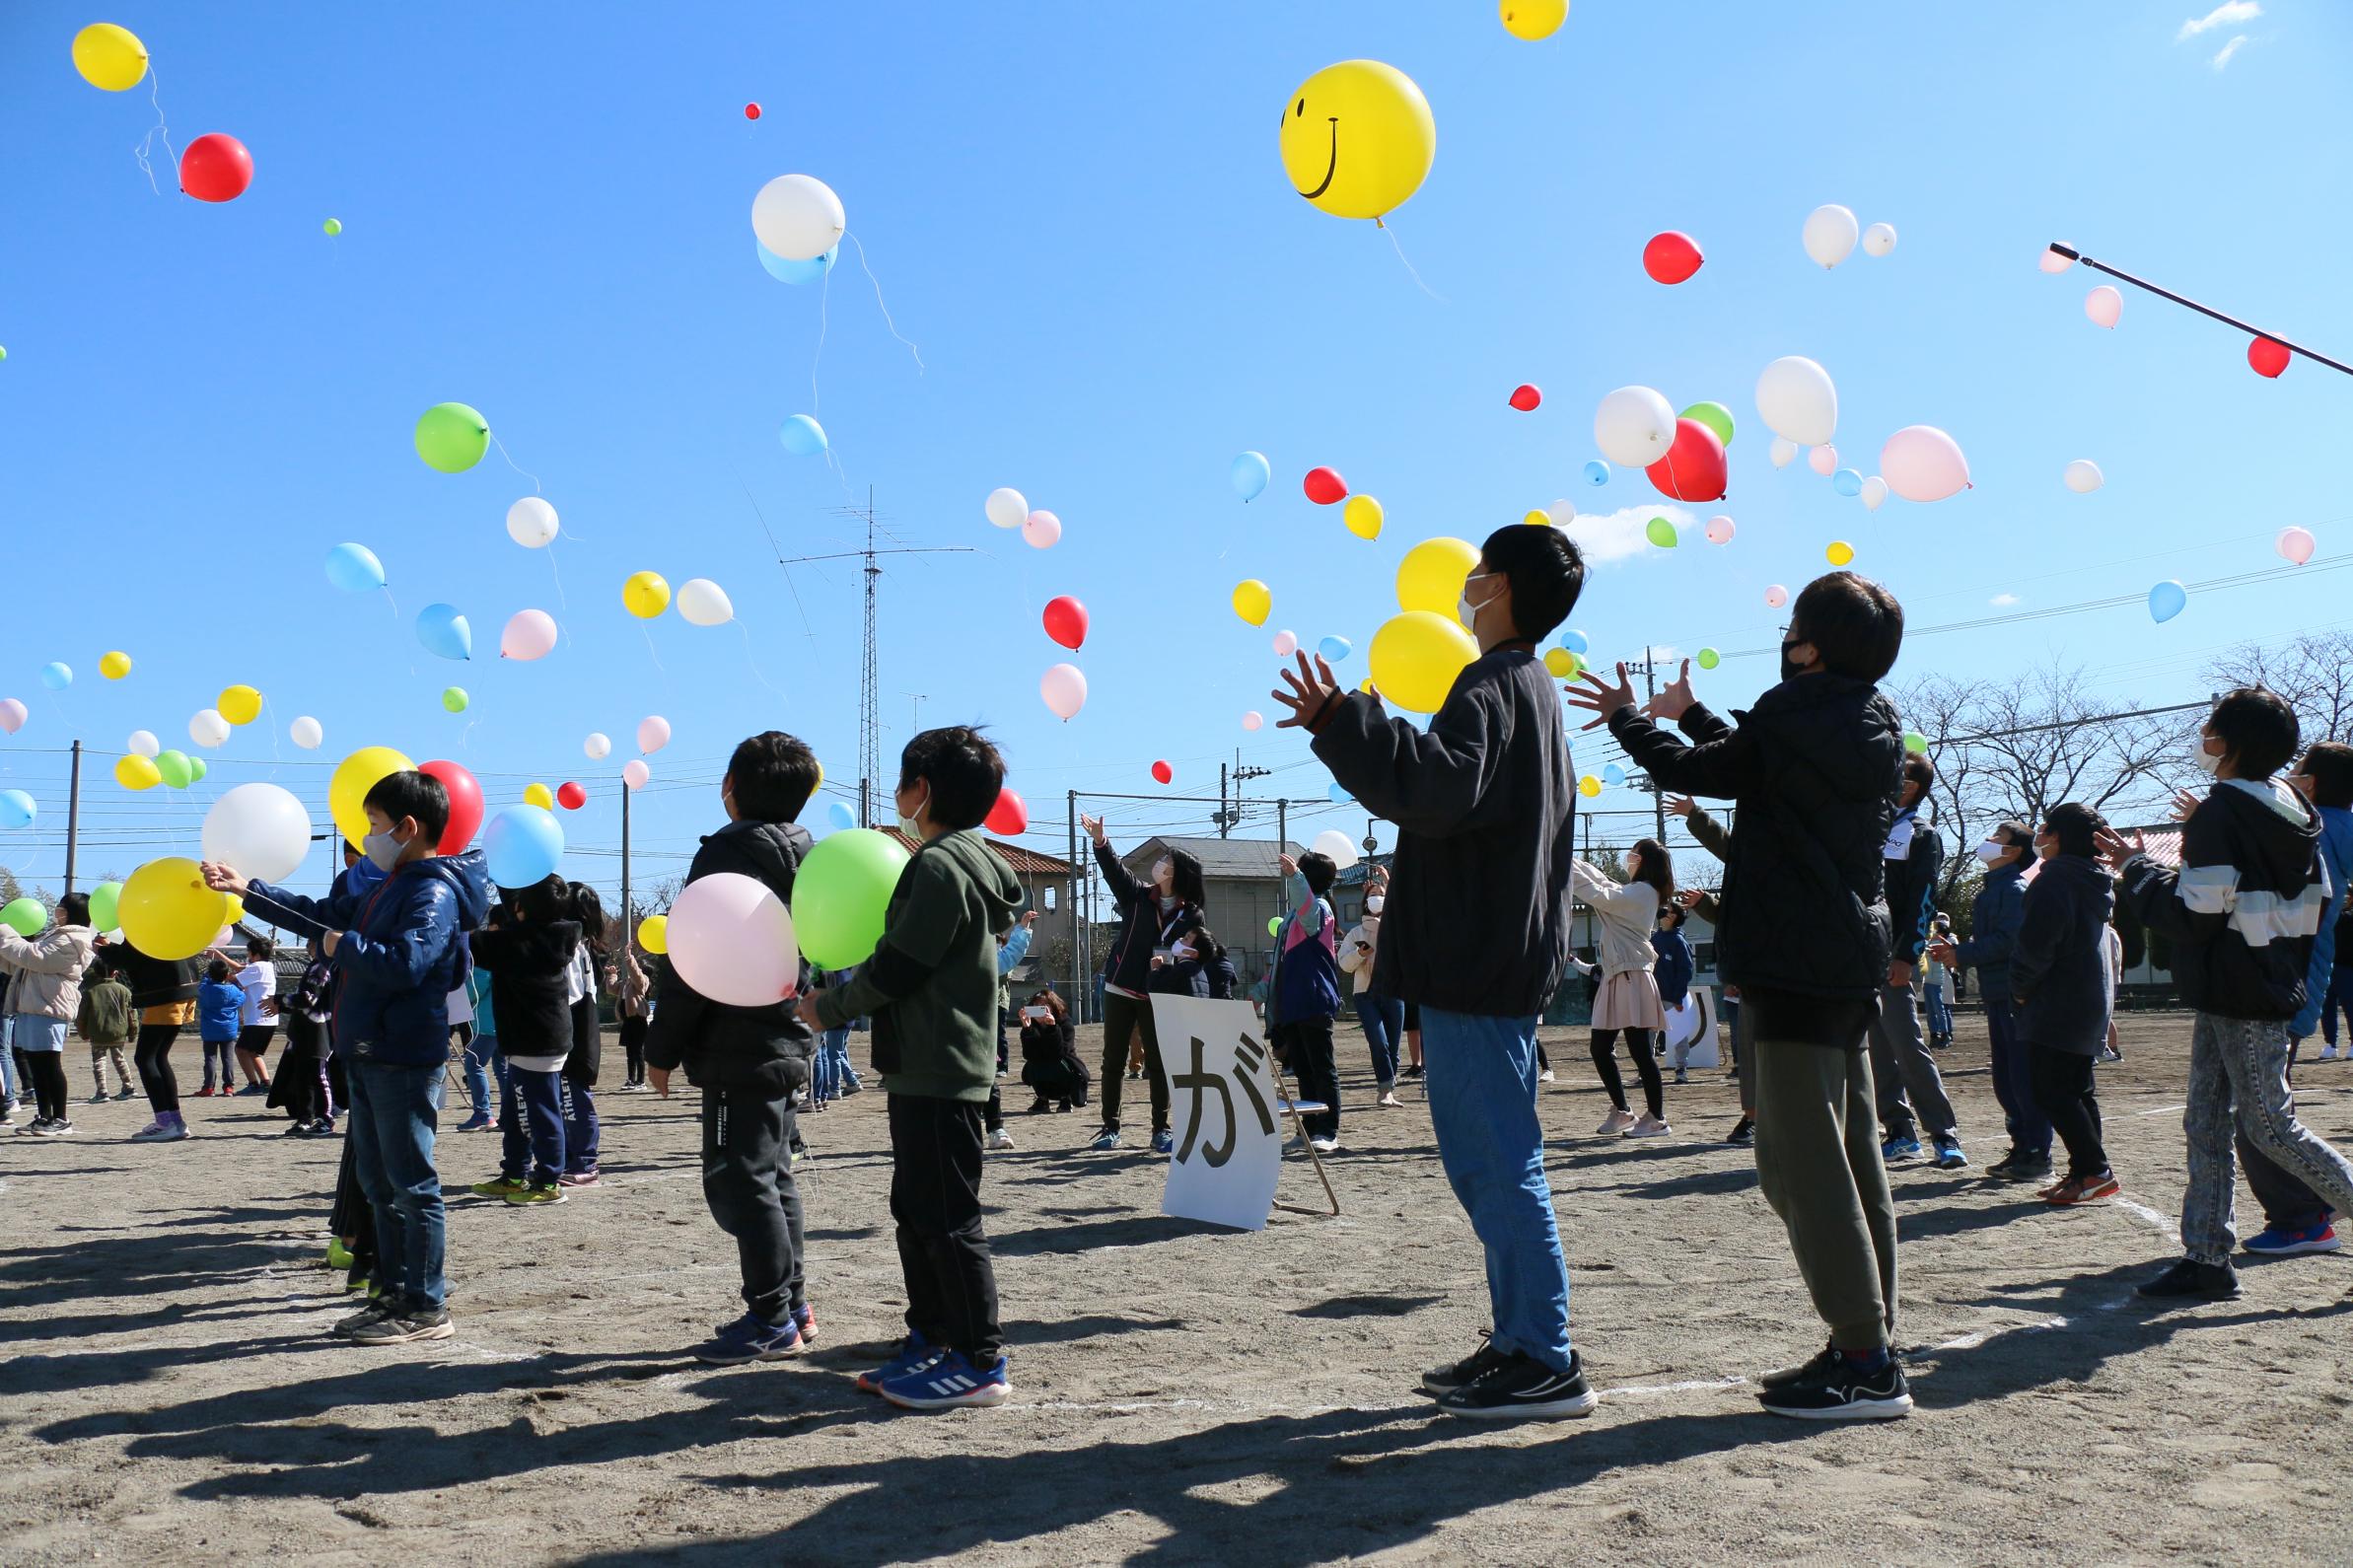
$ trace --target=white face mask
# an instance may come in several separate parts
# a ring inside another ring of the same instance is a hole
[[[1475,633],[1477,612],[1493,602],[1493,597],[1475,604],[1469,597],[1469,585],[1498,574],[1482,573],[1466,577],[1462,595],[1459,599],[1458,615],[1462,624]]]
[[[2010,846],[2002,842],[1989,839],[1979,844],[1974,852],[1981,861],[1990,866],[2000,860],[2008,851]]]
[[[920,838],[920,830],[916,819],[900,811],[897,815],[897,826],[902,833],[911,838]],[[928,787],[926,787],[925,803],[928,804]],[[924,809],[919,805],[918,811]]]
[[[391,832],[366,834],[361,843],[362,852],[377,869],[388,873],[394,868],[404,847]]]
[[[1179,962],[1190,962],[1195,956],[1195,950],[1187,945],[1180,943],[1172,948],[1173,957]]]
[[[2223,757],[2205,750],[2203,737],[2192,750],[2192,758],[2202,771],[2211,776],[2217,774],[2222,763]]]
[[[1368,914],[1379,915],[1385,907],[1386,900],[1384,895],[1372,895],[1365,900],[1365,907]]]

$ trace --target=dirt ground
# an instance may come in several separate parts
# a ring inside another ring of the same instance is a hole
[[[2124,1064],[2101,1072],[2112,1153],[2127,1200],[2064,1213],[1971,1174],[1901,1168],[1902,1323],[1919,1410],[1906,1422],[1826,1429],[1762,1415],[1743,1380],[1814,1351],[1821,1338],[1746,1153],[1718,1142],[1737,1109],[1720,1072],[1669,1093],[1675,1138],[1639,1144],[1591,1137],[1605,1107],[1581,1047],[1547,1036],[1561,1078],[1542,1097],[1578,1339],[1604,1402],[1590,1420],[1496,1430],[1436,1418],[1414,1386],[1422,1367],[1468,1350],[1485,1318],[1479,1253],[1441,1175],[1423,1105],[1374,1112],[1359,1036],[1345,1033],[1345,1152],[1332,1163],[1341,1219],[1281,1215],[1260,1235],[1227,1234],[1158,1216],[1159,1171],[1146,1155],[1090,1156],[1085,1115],[1011,1116],[1019,1150],[991,1157],[987,1188],[1017,1391],[996,1411],[890,1415],[849,1379],[899,1326],[881,1095],[868,1092],[811,1117],[810,1269],[821,1347],[798,1363],[704,1370],[679,1351],[736,1311],[733,1250],[702,1208],[692,1103],[605,1095],[606,1186],[550,1211],[452,1200],[453,1340],[391,1350],[347,1347],[322,1332],[344,1304],[319,1259],[338,1143],[285,1140],[253,1100],[190,1101],[191,1142],[130,1145],[143,1105],[77,1106],[76,1140],[0,1139],[0,1561],[226,1560],[627,1563],[1250,1561],[1539,1562],[1600,1551],[1647,1562],[2344,1561],[2352,1513],[2334,1482],[2353,1431],[2344,1378],[2353,1259],[2334,1255],[2252,1264],[2242,1302],[2154,1312],[2131,1289],[2175,1249],[2186,1016],[2131,1018]],[[1944,1063],[1977,1163],[2002,1151],[1981,1027],[1969,1018]],[[2331,1138],[2353,1140],[2353,1067],[2311,1062],[2299,1074],[2306,1118]],[[454,1188],[493,1173],[492,1135],[444,1134],[442,1168]],[[1313,1176],[1291,1164],[1284,1195],[1306,1202]]]

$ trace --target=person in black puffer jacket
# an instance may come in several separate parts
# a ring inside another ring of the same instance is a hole
[[[1620,744],[1663,789],[1737,801],[1722,894],[1717,966],[1754,1020],[1757,1163],[1760,1188],[1789,1231],[1800,1271],[1830,1333],[1830,1349],[1761,1394],[1770,1412],[1824,1420],[1908,1414],[1909,1385],[1888,1349],[1896,1300],[1894,1212],[1881,1153],[1866,1037],[1890,975],[1890,920],[1883,894],[1883,853],[1896,814],[1903,750],[1898,715],[1875,684],[1893,667],[1902,640],[1902,608],[1885,589],[1848,571],[1818,578],[1796,599],[1781,649],[1783,678],[1731,725],[1694,700],[1684,672],[1650,703],[1650,717],[1678,722],[1690,746],[1667,735],[1637,710],[1622,668],[1614,684],[1595,674],[1570,702],[1602,715]]]
[[[2097,830],[2107,825],[2098,813],[2079,803],[2053,806],[2032,843],[2041,865],[2027,890],[2009,970],[2020,1037],[2027,1048],[2035,1099],[2069,1153],[2067,1177],[2040,1194],[2053,1206],[2069,1206],[2114,1195],[2118,1187],[2103,1147],[2094,1069],[2114,994],[2103,935],[2114,904],[2113,884],[2095,858]]]
[[[1025,1010],[1043,1010],[1045,1018],[1024,1018],[1021,1033],[1022,1081],[1038,1095],[1031,1113],[1042,1113],[1056,1108],[1066,1111],[1086,1105],[1090,1080],[1088,1069],[1076,1050],[1075,1030],[1065,1006],[1058,995],[1047,987],[1031,996]]]
[[[569,986],[583,938],[570,886],[552,874],[538,883],[508,891],[487,924],[472,934],[469,945],[474,963],[493,978],[501,1056],[507,1061],[512,1089],[501,1110],[502,1157],[500,1177],[473,1186],[474,1193],[520,1205],[564,1202],[561,1180],[570,1163],[570,1118],[564,1114],[567,1086],[562,1075],[577,1043]]]

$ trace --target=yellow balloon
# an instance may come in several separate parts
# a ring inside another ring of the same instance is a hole
[[[150,958],[173,962],[194,957],[211,945],[217,933],[235,918],[232,898],[205,887],[196,861],[175,856],[141,865],[124,883],[117,899],[117,921],[127,942]]]
[[[658,914],[646,917],[639,925],[637,934],[640,945],[650,954],[663,955],[667,953],[667,916]]]
[[[110,651],[101,655],[100,670],[103,677],[108,679],[120,679],[127,676],[133,667],[133,662],[127,654],[119,651]]]
[[[371,830],[364,807],[365,796],[377,783],[393,772],[411,770],[414,764],[404,754],[386,747],[368,747],[351,753],[335,768],[329,783],[329,810],[338,831],[351,845],[359,845]]]
[[[223,689],[216,700],[215,708],[230,724],[240,726],[252,723],[261,715],[262,697],[258,690],[247,684],[237,684]]]
[[[1479,559],[1478,547],[1461,538],[1441,537],[1423,541],[1409,549],[1396,573],[1396,591],[1400,609],[1430,611],[1454,621],[1466,578]]]
[[[1832,541],[1825,550],[1825,559],[1833,566],[1842,567],[1851,563],[1856,556],[1852,545],[1844,541]]]
[[[1271,593],[1265,584],[1258,580],[1246,580],[1235,587],[1232,597],[1233,608],[1238,616],[1252,625],[1263,625],[1271,609]]]
[[[134,791],[144,791],[161,783],[161,772],[153,758],[137,755],[124,755],[115,762],[113,772],[116,780],[123,788]]]
[[[1499,13],[1503,26],[1515,37],[1532,41],[1547,38],[1564,24],[1569,8],[1569,0],[1499,0]]]
[[[1384,699],[1413,712],[1432,713],[1442,706],[1458,676],[1478,656],[1477,644],[1455,616],[1410,609],[1391,618],[1375,633],[1368,656],[1371,676]]]
[[[1381,534],[1385,518],[1384,507],[1375,497],[1365,494],[1350,495],[1344,505],[1342,516],[1345,527],[1358,537],[1369,540],[1377,539]]]
[[[1599,777],[1590,774],[1579,778],[1578,789],[1580,794],[1589,799],[1597,797],[1602,793],[1603,785]]]
[[[1343,218],[1380,218],[1412,196],[1428,175],[1435,152],[1435,125],[1427,100],[1412,79],[1386,63],[1359,59],[1332,64],[1307,79],[1283,107],[1279,137],[1280,158],[1295,190],[1319,209]]]
[[[147,73],[149,56],[144,43],[125,28],[109,23],[96,23],[81,29],[72,42],[72,58],[78,72],[95,87],[111,92],[127,91],[138,84]]]
[[[1574,677],[1577,670],[1577,657],[1568,650],[1556,647],[1545,651],[1543,662],[1548,673],[1557,678],[1566,679]]]
[[[641,619],[652,618],[661,614],[671,602],[672,594],[670,586],[662,576],[652,571],[641,571],[631,575],[623,584],[623,603],[630,614]]]
[[[1524,514],[1523,525],[1533,527],[1548,527],[1552,524],[1549,514],[1541,509],[1533,509]]]
[[[527,785],[523,793],[523,799],[526,804],[538,807],[545,810],[552,810],[555,804],[554,795],[544,783],[535,782]]]

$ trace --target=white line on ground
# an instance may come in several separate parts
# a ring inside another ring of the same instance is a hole
[[[2183,1105],[2173,1105],[2135,1112],[2135,1116],[2149,1116],[2181,1111],[2187,1107]]]
[[[2174,1223],[2161,1213],[2142,1204],[2119,1195],[2110,1200],[2113,1206],[2133,1215],[2170,1238],[2177,1236]]]

